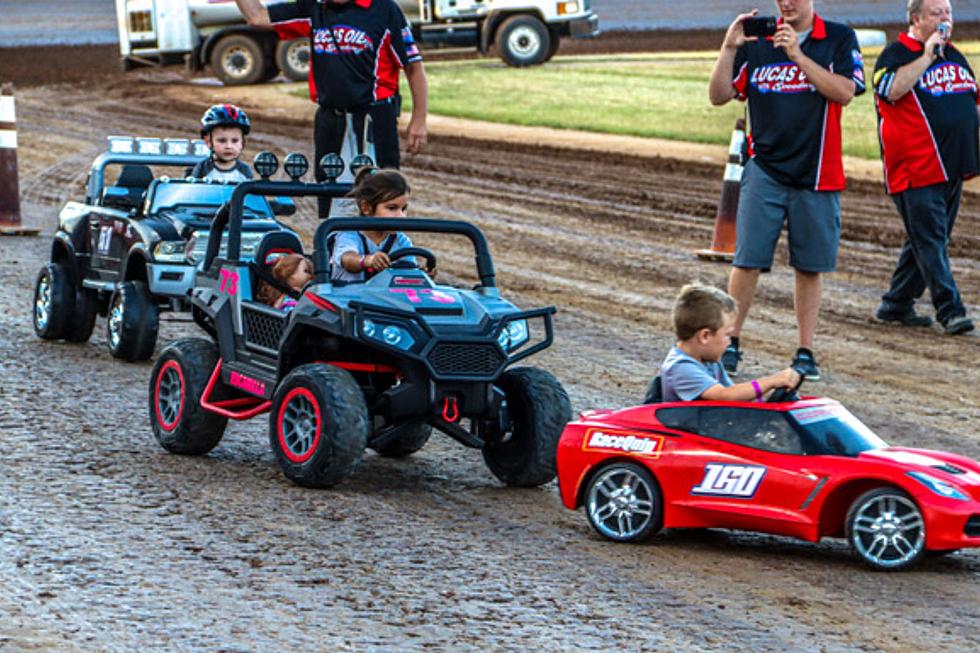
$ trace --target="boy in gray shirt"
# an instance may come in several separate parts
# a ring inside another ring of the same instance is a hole
[[[778,387],[793,388],[799,380],[799,374],[790,367],[775,374],[734,385],[719,361],[729,343],[735,320],[736,306],[733,298],[720,289],[695,283],[684,286],[675,301],[672,315],[676,333],[679,340],[666,357],[661,368],[663,402],[700,400],[743,401],[761,400],[766,393]]]

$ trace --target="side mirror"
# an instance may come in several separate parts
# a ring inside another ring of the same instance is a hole
[[[288,197],[274,197],[270,198],[267,198],[274,215],[279,216],[291,216],[295,214],[297,209],[294,201]]]

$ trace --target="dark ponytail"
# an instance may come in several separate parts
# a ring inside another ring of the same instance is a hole
[[[357,204],[359,212],[365,216],[361,203],[366,203],[370,208],[367,214],[372,214],[378,205],[411,192],[407,179],[399,171],[391,169],[381,169],[374,167],[366,166],[358,171],[354,183],[354,187],[351,193]]]

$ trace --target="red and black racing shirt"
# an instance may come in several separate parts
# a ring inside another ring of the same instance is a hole
[[[774,47],[771,38],[744,43],[736,53],[733,72],[733,85],[740,100],[748,100],[752,157],[767,174],[784,185],[823,191],[838,191],[845,187],[841,139],[841,105],[827,100],[808,81],[802,70],[790,60],[783,49]],[[846,26],[815,16],[811,32],[801,46],[804,54],[826,69],[853,80],[859,95],[865,91],[863,60],[854,30]]]
[[[923,55],[923,43],[906,34],[901,34],[896,42],[886,47],[878,59],[873,78],[886,189],[889,194],[977,175],[980,146],[978,109],[980,96],[974,74],[964,56],[950,43],[945,46],[944,56],[936,59],[909,92],[894,102],[887,101],[897,70]]]
[[[405,16],[393,0],[359,0],[339,5],[323,3],[312,0],[295,0],[268,6],[269,15],[279,34],[309,35],[311,39],[311,97],[323,106],[342,110],[363,109],[372,103],[389,99],[398,92],[398,72],[406,65],[422,59]]]

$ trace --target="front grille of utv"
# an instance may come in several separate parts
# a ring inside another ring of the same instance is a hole
[[[971,537],[980,537],[980,514],[973,514],[967,521],[964,530],[964,535]]]
[[[504,362],[504,357],[499,348],[492,344],[486,343],[471,344],[467,343],[440,343],[434,347],[428,356],[428,360],[433,369],[437,374],[445,376],[462,376],[466,375],[481,376],[489,376],[494,374]]]
[[[259,346],[274,351],[278,350],[279,342],[283,332],[285,323],[285,317],[269,315],[262,312],[243,308],[242,312],[244,328],[245,343]]]

